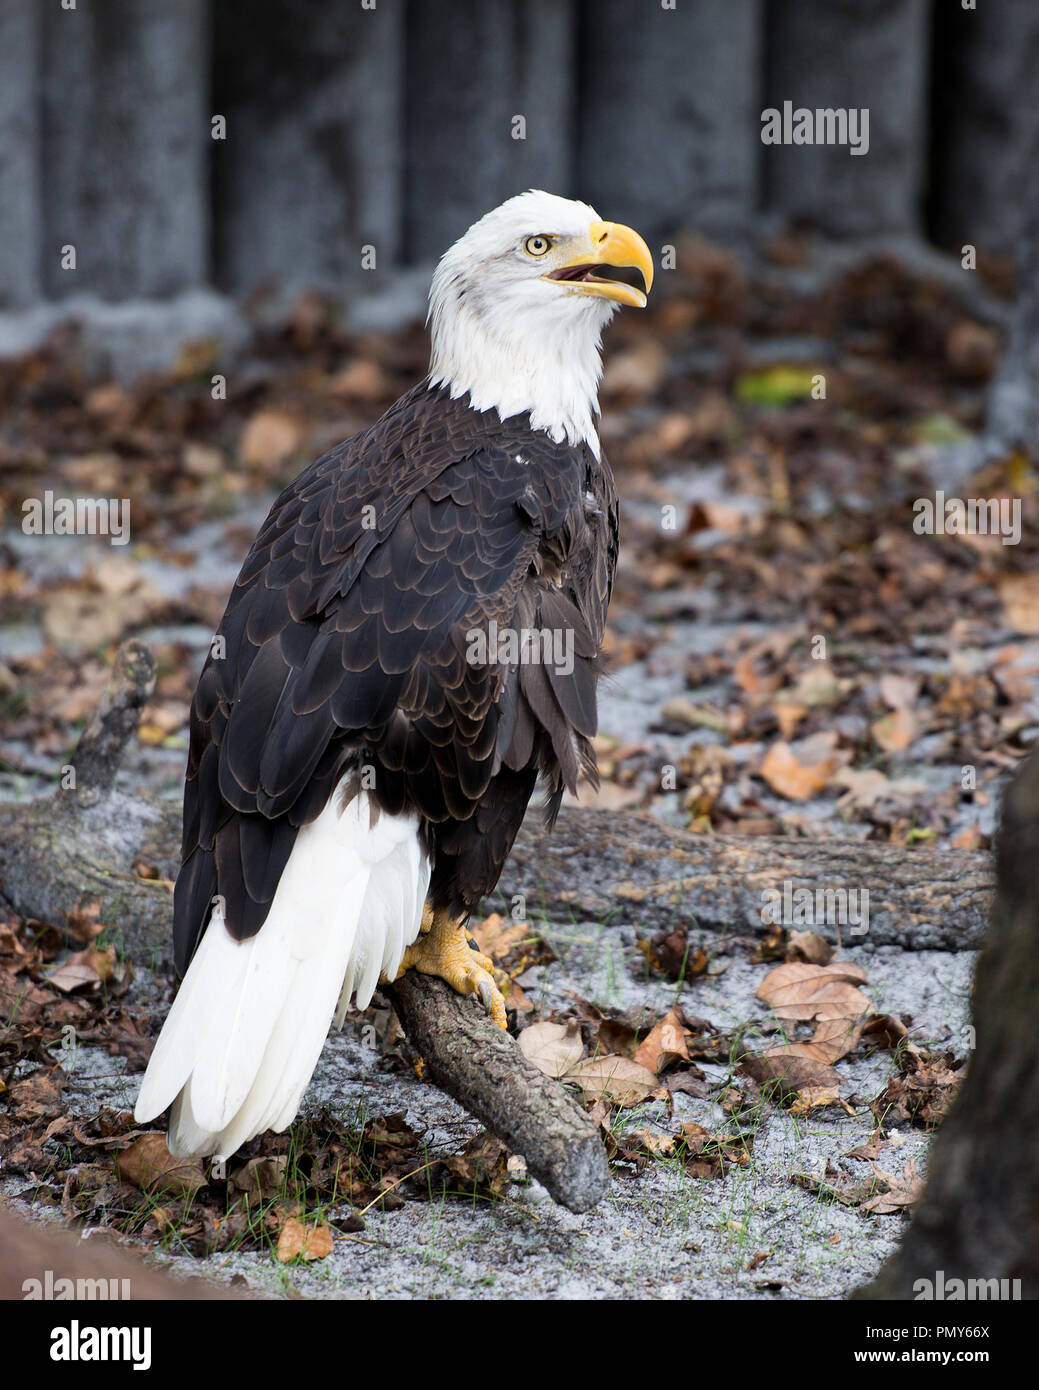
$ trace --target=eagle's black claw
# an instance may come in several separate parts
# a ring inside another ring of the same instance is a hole
[[[481,1000],[488,1013],[492,1012],[492,990],[491,983],[485,977],[479,981],[478,989]]]

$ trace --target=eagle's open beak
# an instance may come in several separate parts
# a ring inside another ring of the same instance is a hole
[[[593,295],[633,307],[644,307],[653,282],[654,270],[652,256],[646,243],[634,230],[621,224],[595,221],[589,226],[589,245],[571,261],[546,273],[542,278],[566,283],[574,292]]]

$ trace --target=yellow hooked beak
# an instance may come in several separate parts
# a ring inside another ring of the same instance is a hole
[[[634,230],[621,224],[596,221],[590,224],[588,244],[569,261],[547,273],[541,278],[564,283],[572,292],[596,296],[634,307],[645,307],[654,276],[652,256],[646,243]]]

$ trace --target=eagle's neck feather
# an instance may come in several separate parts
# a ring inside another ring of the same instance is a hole
[[[469,309],[463,301],[452,304],[450,313],[432,314],[433,340],[429,381],[432,387],[447,386],[453,400],[467,395],[474,410],[496,410],[502,420],[529,412],[532,427],[546,431],[555,442],[586,443],[598,459],[601,450],[595,420],[599,411],[597,392],[601,374],[601,328],[609,314],[602,314],[599,300],[587,303],[596,312],[572,312],[553,315],[547,324],[541,315],[524,325],[522,314],[509,320],[502,316],[489,325],[486,317]]]

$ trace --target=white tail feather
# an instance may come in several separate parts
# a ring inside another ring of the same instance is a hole
[[[292,1122],[320,1055],[333,1013],[339,1023],[355,993],[359,1007],[366,1007],[382,973],[395,976],[407,946],[417,938],[430,874],[416,817],[378,814],[373,825],[368,795],[361,791],[343,811],[338,788],[319,817],[300,831],[263,927],[252,939],[236,942],[227,931],[219,899],[153,1051],[134,1113],[140,1123],[154,1118],[173,1102],[169,1146],[174,1154],[203,1154],[225,1159],[250,1137],[268,1128],[283,1129]]]

